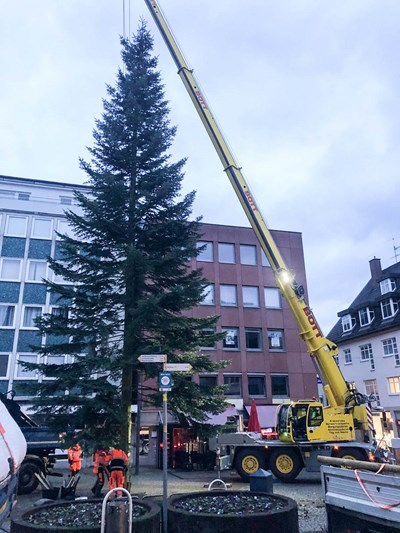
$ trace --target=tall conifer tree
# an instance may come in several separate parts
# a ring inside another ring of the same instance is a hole
[[[153,40],[143,21],[132,41],[122,40],[123,69],[118,70],[116,87],[108,86],[103,115],[96,123],[90,161],[81,160],[81,167],[87,174],[91,190],[86,194],[76,192],[78,211],[66,213],[73,231],[72,235],[61,235],[56,258],[50,259],[51,269],[66,280],[62,285],[46,281],[58,310],[41,318],[40,329],[47,342],[38,350],[47,363],[38,365],[39,371],[46,377],[38,387],[36,401],[39,412],[56,414],[59,425],[65,427],[68,422],[85,429],[92,439],[119,434],[122,446],[126,448],[130,439],[130,405],[138,403],[138,381],[141,373],[157,375],[158,365],[140,365],[137,356],[147,353],[167,353],[169,361],[182,361],[191,363],[195,372],[218,370],[224,363],[215,364],[207,356],[198,354],[198,346],[208,346],[220,337],[213,332],[218,317],[193,318],[186,312],[201,302],[207,283],[200,271],[188,269],[190,259],[198,254],[199,220],[189,220],[195,193],[181,197],[184,161],[172,162],[169,151],[177,129],[169,123],[169,112],[155,58],[152,54]],[[173,391],[169,395],[169,409],[190,414],[198,420],[204,420],[206,412],[219,412],[224,406],[220,388],[204,391],[184,375],[175,374]],[[57,356],[68,354],[68,363],[59,366]],[[159,400],[155,391],[154,401]]]

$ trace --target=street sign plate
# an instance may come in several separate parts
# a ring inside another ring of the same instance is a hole
[[[172,376],[170,372],[160,372],[159,375],[159,391],[163,392],[167,392],[172,390]]]
[[[139,361],[143,363],[165,363],[167,360],[167,355],[163,354],[143,354],[145,355],[140,355],[138,358]]]
[[[189,372],[193,368],[191,364],[187,363],[165,363],[163,367],[164,371],[179,372]]]

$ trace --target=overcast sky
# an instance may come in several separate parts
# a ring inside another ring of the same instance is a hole
[[[399,0],[359,0],[328,2],[317,0],[195,0],[161,0],[161,6],[196,77],[244,173],[270,228],[302,232],[310,303],[325,335],[336,322],[338,310],[346,309],[370,277],[368,260],[379,256],[384,268],[395,262],[394,246],[400,246],[398,179],[400,110],[399,28],[400,10]],[[78,164],[79,156],[88,157],[86,146],[91,146],[94,120],[101,115],[106,83],[114,85],[117,68],[121,63],[119,37],[123,32],[123,0],[1,0],[0,54],[2,81],[0,85],[0,174],[83,184],[86,179]],[[194,215],[202,215],[205,222],[236,225],[249,225],[217,157],[143,1],[133,0],[126,0],[125,33],[136,30],[140,17],[145,17],[155,37],[155,49],[171,110],[171,121],[179,127],[173,150],[174,159],[188,156],[184,191],[197,190]]]

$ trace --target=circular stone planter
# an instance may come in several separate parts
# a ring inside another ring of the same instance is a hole
[[[270,531],[276,533],[298,533],[299,529],[297,503],[290,498],[264,493],[241,491],[209,491],[209,492],[182,494],[171,496],[168,500],[168,533],[186,533],[190,531],[197,531],[203,533],[253,533],[263,533]],[[223,514],[226,510],[228,514]]]
[[[101,511],[102,499],[91,500],[53,503],[36,507],[24,512],[18,516],[12,517],[10,533],[100,533],[101,529]],[[132,521],[134,531],[138,533],[159,533],[160,529],[161,511],[160,507],[153,502],[134,499],[132,500],[134,517]],[[69,524],[61,525],[56,523],[58,514],[65,514],[75,518],[75,524],[67,525]],[[139,516],[135,516],[135,507],[137,511],[144,512]]]

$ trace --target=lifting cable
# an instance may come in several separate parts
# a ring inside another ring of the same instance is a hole
[[[361,479],[359,474],[359,470],[355,469],[354,472],[356,478],[359,484],[363,491],[366,495],[374,504],[382,509],[389,510],[396,507],[400,506],[400,502],[399,502],[392,504],[387,505],[383,505],[373,499],[367,491]],[[381,473],[385,466],[385,464],[382,464],[382,465],[376,473],[375,471],[375,475]]]

